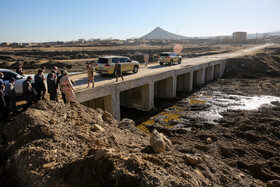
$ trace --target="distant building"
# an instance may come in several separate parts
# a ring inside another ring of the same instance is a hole
[[[128,39],[123,43],[125,44],[132,45],[130,44],[135,44],[135,39]]]
[[[238,42],[243,42],[247,40],[247,32],[234,32],[232,36],[233,40],[233,41]]]

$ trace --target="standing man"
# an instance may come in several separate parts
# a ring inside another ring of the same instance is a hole
[[[150,55],[146,54],[145,53],[144,58],[145,67],[147,67],[147,65],[149,62],[149,56]]]
[[[22,67],[23,66],[19,64],[16,70],[17,73],[21,75],[23,75]]]
[[[4,85],[4,80],[3,82],[4,75],[1,71],[0,74],[0,85]]]
[[[51,71],[48,75],[49,77],[50,73],[54,73],[56,79],[59,75],[59,74],[57,66],[53,66]]]
[[[5,94],[6,94],[10,102],[10,107],[12,113],[17,112],[16,101],[16,92],[14,86],[15,80],[16,79],[12,78],[8,81],[10,82],[6,84]]]
[[[2,118],[2,120],[6,122],[7,120],[7,118],[9,114],[9,103],[6,96],[4,92],[5,88],[5,87],[2,83],[0,86],[0,111]]]
[[[87,65],[86,68],[88,75],[88,84],[87,88],[89,88],[90,82],[92,79],[92,88],[94,88],[94,70],[95,68],[91,65]]]
[[[56,82],[56,86],[58,89],[58,84],[59,84],[58,80],[59,74],[57,66],[53,66],[52,69],[48,75],[47,78],[50,78],[48,77],[52,75],[50,74],[54,74],[54,78]]]
[[[43,73],[41,72],[44,72],[40,69],[39,69],[37,74],[36,74],[34,78],[35,80],[34,79],[35,83],[35,89],[37,93],[37,100],[41,100],[42,98],[42,93],[44,89],[45,85],[44,84],[44,79],[42,75]]]
[[[33,104],[36,100],[36,96],[37,92],[36,94],[33,88],[32,89],[32,85],[31,83],[32,77],[30,76],[28,76],[26,80],[23,83],[23,97],[27,102],[24,106],[24,110],[25,110]]]
[[[118,82],[118,76],[120,76],[124,82],[123,76],[122,73],[122,71],[120,61],[118,61],[115,65],[115,70],[114,70],[116,78],[116,82]]]
[[[50,95],[50,100],[52,100],[58,102],[58,98],[57,87],[58,89],[55,76],[52,72],[48,77],[47,80],[48,92]]]

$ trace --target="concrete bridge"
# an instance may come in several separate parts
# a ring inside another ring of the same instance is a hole
[[[125,77],[125,81],[117,82],[113,80],[102,83],[102,82],[94,88],[90,89],[78,89],[76,93],[76,101],[92,108],[101,108],[111,113],[116,119],[120,120],[121,113],[120,112],[120,106],[124,106],[140,110],[147,111],[151,110],[154,106],[154,97],[163,98],[171,98],[176,97],[176,92],[191,92],[194,86],[200,86],[205,83],[213,80],[222,77],[226,66],[226,59],[235,57],[253,52],[268,45],[264,45],[232,53],[212,56],[203,57],[191,59],[184,59],[181,65],[166,66],[154,65],[141,72]]]

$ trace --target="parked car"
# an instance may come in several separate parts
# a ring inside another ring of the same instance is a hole
[[[3,77],[4,83],[5,85],[9,82],[10,78],[15,78],[16,80],[14,84],[14,85],[16,92],[17,95],[21,95],[23,94],[23,90],[22,85],[23,82],[26,78],[23,76],[15,72],[11,71],[7,69],[0,69],[0,73],[1,71],[4,75],[4,79]]]
[[[176,63],[181,64],[182,59],[183,58],[176,53],[172,52],[164,52],[160,53],[160,54],[158,58],[159,64],[161,65],[166,64],[164,63],[171,65],[169,66],[173,65],[174,62],[178,62]]]
[[[137,73],[140,66],[139,62],[132,60],[128,57],[120,56],[107,56],[99,58],[96,64],[96,69],[95,67],[96,72],[99,72],[103,74],[114,74],[115,67],[115,63],[119,61],[121,61],[120,62],[122,66],[122,72],[127,72],[132,71],[133,73]]]

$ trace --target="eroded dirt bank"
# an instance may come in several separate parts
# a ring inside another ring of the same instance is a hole
[[[89,109],[79,104],[72,106],[66,106],[56,103],[40,102],[14,119],[14,122],[6,125],[3,131],[5,140],[2,150],[2,155],[1,184],[5,186],[11,185],[30,186],[117,186],[183,186],[188,185],[192,186],[217,185],[239,186],[250,185],[264,185],[265,181],[257,179],[236,167],[229,165],[221,155],[227,155],[227,147],[224,141],[228,137],[221,134],[227,127],[220,127],[214,131],[198,130],[188,133],[181,131],[158,129],[169,137],[173,144],[171,150],[155,155],[149,144],[149,135],[138,130],[130,120],[125,120],[118,122],[113,119],[106,112]],[[205,143],[208,137],[214,139],[213,143]],[[190,156],[194,157],[194,162],[188,160]],[[216,130],[220,135],[215,134]],[[243,149],[239,146],[240,152]]]
[[[79,104],[70,106],[46,101],[38,103],[16,117],[9,123],[4,125],[1,130],[1,155],[0,186],[7,186],[15,185],[24,186],[168,186],[276,186],[280,184],[280,102],[272,102],[273,106],[260,108],[256,110],[227,110],[220,114],[224,117],[211,122],[201,117],[190,115],[195,111],[206,109],[210,105],[205,102],[200,102],[198,97],[202,95],[211,97],[213,92],[219,91],[225,94],[233,94],[246,96],[265,95],[280,96],[279,57],[279,48],[269,48],[260,56],[247,57],[240,59],[233,59],[226,77],[215,81],[200,89],[189,98],[185,98],[176,103],[176,107],[171,107],[164,111],[168,118],[158,115],[151,124],[142,125],[141,129],[151,130],[156,129],[166,135],[172,143],[171,148],[156,155],[150,145],[150,136],[137,129],[133,121],[125,119],[120,122],[115,120],[107,113],[101,110],[93,110]],[[180,129],[173,127],[181,123]],[[251,70],[243,73],[244,68]],[[251,69],[252,64],[257,65]]]

